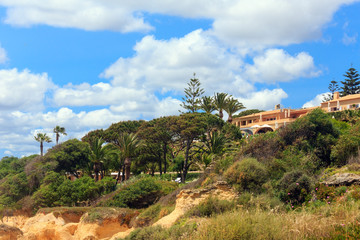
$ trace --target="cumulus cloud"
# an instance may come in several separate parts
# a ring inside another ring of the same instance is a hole
[[[263,82],[268,83],[283,82],[290,81],[302,77],[317,77],[321,72],[315,67],[313,59],[308,53],[302,52],[298,54],[294,57],[290,55],[281,49],[267,49],[263,55],[257,56],[253,59],[254,65],[247,65],[246,68],[245,73],[248,78],[255,82]]]
[[[127,58],[120,58],[100,75],[105,78],[109,78],[114,86],[124,86],[129,88],[144,89],[148,91],[159,91],[163,93],[174,91],[178,93],[182,93],[187,81],[191,78],[193,73],[197,73],[196,77],[200,79],[203,87],[211,94],[215,92],[227,91],[233,94],[243,94],[253,89],[253,86],[243,79],[239,74],[241,70],[243,63],[242,59],[237,55],[230,52],[224,47],[223,47],[204,31],[200,30],[196,30],[181,38],[175,38],[168,40],[158,40],[153,36],[146,36],[133,48],[136,52],[133,57]]]
[[[46,73],[39,74],[35,74],[26,69],[22,71],[18,71],[16,68],[8,70],[6,69],[0,71],[0,110],[5,110],[14,109],[28,111],[32,111],[41,110],[44,106],[45,93],[53,86],[53,84]]]
[[[7,53],[6,53],[5,49],[1,47],[1,44],[0,47],[0,64],[2,64],[8,61]]]
[[[306,108],[312,107],[319,106],[320,106],[324,99],[324,96],[326,96],[330,94],[330,92],[326,92],[326,93],[319,94],[313,99],[307,102],[301,107]]]
[[[36,24],[44,24],[57,27],[69,27],[90,30],[108,30],[124,32],[137,31],[146,31],[151,30],[152,26],[144,20],[142,13],[159,14],[192,18],[205,18],[213,21],[211,32],[220,39],[233,45],[285,45],[319,38],[324,25],[331,21],[333,15],[343,4],[350,4],[358,0],[323,0],[313,1],[309,0],[297,1],[275,0],[247,0],[213,1],[204,0],[194,1],[186,0],[182,1],[168,0],[143,1],[145,0],[127,1],[67,0],[63,1],[19,0],[0,0],[0,5],[7,7],[6,23],[19,26],[30,26]]]
[[[250,93],[244,97],[242,97],[236,98],[248,109],[255,109],[266,110],[270,110],[274,109],[274,106],[280,103],[281,103],[282,99],[289,97],[283,89],[274,89],[272,90],[266,89],[264,90]]]

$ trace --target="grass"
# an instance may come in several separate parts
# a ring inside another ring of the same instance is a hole
[[[232,211],[221,214],[215,215],[209,218],[188,218],[181,221],[169,229],[164,229],[160,227],[150,227],[138,229],[125,239],[178,239],[201,240],[218,240],[222,239],[226,240],[247,239],[357,239],[360,233],[360,201],[352,201],[343,203],[325,204],[312,203],[308,206],[295,209],[291,211],[272,211],[271,209],[255,208],[237,208]]]

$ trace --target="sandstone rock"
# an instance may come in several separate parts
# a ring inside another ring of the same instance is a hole
[[[175,221],[187,211],[194,206],[199,204],[211,196],[223,200],[228,200],[230,201],[236,199],[238,196],[229,186],[225,181],[219,181],[204,188],[200,189],[190,189],[182,190],[177,196],[176,205],[174,211],[168,215],[162,218],[152,225],[159,225],[163,227],[168,227],[172,226]]]
[[[346,185],[359,184],[360,182],[360,175],[359,175],[352,173],[337,173],[327,178],[325,181],[321,182],[322,184],[331,185],[329,186],[338,185]]]
[[[0,240],[15,240],[19,237],[23,235],[22,231],[18,228],[4,224],[1,224],[0,227]]]

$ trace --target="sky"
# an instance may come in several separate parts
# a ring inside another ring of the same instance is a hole
[[[248,109],[270,110],[277,104],[293,109],[319,105],[331,80],[342,81],[344,73],[352,66],[358,70],[360,66],[359,25],[360,2],[353,0],[198,0],[155,0],[151,1],[137,0],[128,1],[120,0],[0,0],[0,156],[25,156],[39,153],[39,143],[33,139],[38,132],[46,133],[53,138],[53,143],[45,143],[45,150],[55,145],[55,137],[51,130],[57,125],[64,127],[68,135],[60,138],[60,142],[84,136],[90,130],[107,128],[114,122],[143,119],[148,120],[162,116],[178,115],[184,89],[195,72],[206,94],[210,96],[217,92],[226,92],[238,99]]]

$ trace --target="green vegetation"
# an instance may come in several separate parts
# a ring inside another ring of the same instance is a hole
[[[278,130],[242,139],[240,129],[229,123],[239,109],[243,108],[242,104],[226,93],[215,93],[214,97],[200,96],[204,93],[197,78],[193,78],[183,105],[190,112],[175,116],[168,116],[146,121],[127,121],[112,124],[108,129],[91,131],[81,140],[71,139],[57,144],[43,154],[20,158],[6,157],[0,161],[0,213],[10,210],[32,211],[45,207],[39,211],[57,211],[57,215],[65,211],[87,212],[85,221],[101,223],[105,219],[120,214],[138,217],[130,223],[137,228],[127,239],[346,239],[359,235],[360,186],[356,185],[344,186],[328,186],[321,182],[338,173],[360,174],[360,111],[356,110],[329,114],[317,109]],[[176,196],[181,190],[196,188],[207,191],[219,181],[226,181],[239,196],[234,200],[222,200],[212,197],[191,208],[169,230],[150,225],[174,211]],[[65,129],[58,126],[54,129],[58,142],[60,134],[66,134]],[[38,135],[41,148],[45,140],[46,134]],[[222,120],[224,110],[230,117],[226,122]],[[246,115],[260,110],[247,110]],[[181,184],[173,181],[181,176]],[[218,115],[211,114],[216,108]],[[114,171],[118,176],[109,176]],[[125,220],[130,222],[130,217]]]

